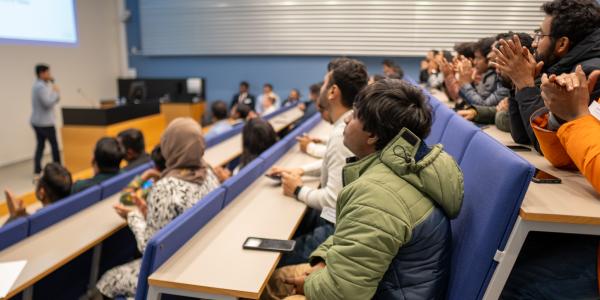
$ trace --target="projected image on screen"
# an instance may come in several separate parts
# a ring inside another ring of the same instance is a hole
[[[77,33],[74,0],[0,0],[0,42],[12,41],[20,43],[33,42],[45,42],[52,43],[73,44],[77,44]]]

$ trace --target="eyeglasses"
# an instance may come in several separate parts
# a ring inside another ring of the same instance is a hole
[[[534,34],[533,41],[534,43],[538,43],[542,37],[549,36],[551,35],[549,34],[542,34],[542,32],[540,31],[536,31]]]

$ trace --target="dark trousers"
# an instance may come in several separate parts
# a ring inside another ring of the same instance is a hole
[[[61,162],[60,158],[60,154],[57,140],[56,135],[55,126],[45,127],[32,126],[35,132],[37,144],[36,147],[34,159],[34,173],[38,174],[41,173],[42,168],[41,166],[41,162],[45,146],[46,139],[50,143],[53,161],[57,163]]]

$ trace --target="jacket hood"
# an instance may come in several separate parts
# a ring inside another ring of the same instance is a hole
[[[463,174],[454,160],[446,153],[442,151],[442,145],[436,145],[417,162],[416,157],[420,147],[423,142],[409,130],[404,128],[384,149],[344,168],[344,185],[353,181],[372,166],[380,162],[390,169],[398,176],[409,183],[423,193],[427,195],[443,209],[449,218],[455,218],[458,214],[462,205],[464,193],[464,185]]]
[[[572,72],[577,65],[587,60],[600,57],[600,29],[597,29],[574,47],[562,58],[555,64],[548,68],[548,73],[553,74],[559,74]],[[584,69],[585,72],[589,71]]]

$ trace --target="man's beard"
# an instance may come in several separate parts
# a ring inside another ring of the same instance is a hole
[[[550,53],[546,54],[540,53],[536,50],[534,53],[534,57],[537,63],[538,62],[544,62],[544,64],[542,68],[541,74],[546,73],[549,68],[558,62],[559,59],[555,56],[553,51],[551,50],[547,51]],[[553,49],[555,48],[555,44],[553,41],[552,45],[547,49]]]

